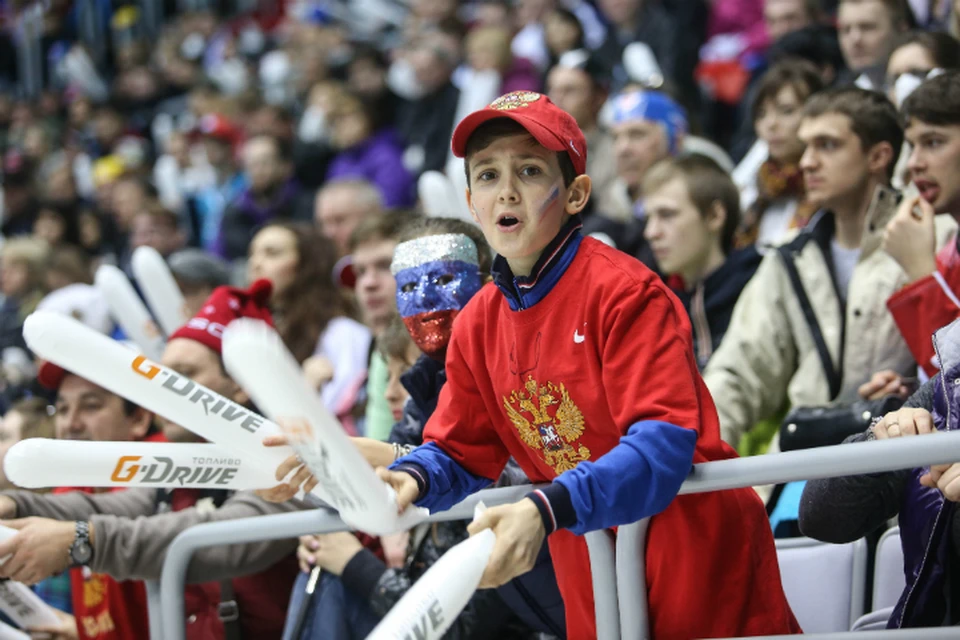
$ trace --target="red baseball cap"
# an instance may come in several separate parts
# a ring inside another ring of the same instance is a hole
[[[223,115],[215,113],[205,115],[200,118],[197,128],[197,133],[231,144],[235,144],[239,142],[242,137],[242,131]]]
[[[50,361],[43,361],[40,366],[37,376],[37,380],[41,386],[53,391],[57,391],[68,373],[66,370]]]
[[[272,283],[265,278],[256,281],[247,289],[223,286],[216,288],[206,301],[198,314],[171,335],[169,339],[184,338],[196,341],[218,353],[222,352],[222,332],[230,322],[239,318],[261,319],[273,327],[273,320],[267,305],[272,289]]]
[[[566,151],[578,176],[586,173],[587,146],[584,134],[572,116],[558,107],[545,95],[530,91],[518,91],[503,95],[486,107],[470,114],[457,125],[452,138],[452,149],[455,156],[461,158],[465,157],[467,142],[479,126],[488,121],[499,118],[508,118],[520,124],[543,146],[552,151]]]

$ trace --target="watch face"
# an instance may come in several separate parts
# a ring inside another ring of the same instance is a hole
[[[87,542],[77,542],[71,550],[71,554],[73,561],[77,564],[86,564],[92,557],[92,548]]]

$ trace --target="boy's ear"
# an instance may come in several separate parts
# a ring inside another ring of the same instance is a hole
[[[475,210],[472,203],[472,195],[469,187],[465,189],[466,202],[471,215],[476,224],[482,226],[476,211]]]
[[[589,200],[592,190],[592,182],[590,177],[584,174],[576,177],[567,190],[567,199],[565,203],[565,212],[570,215],[574,215],[580,213],[586,206]]]
[[[893,153],[893,149],[889,142],[879,142],[872,147],[867,153],[868,166],[871,173],[882,173],[887,174],[889,165],[896,160]]]

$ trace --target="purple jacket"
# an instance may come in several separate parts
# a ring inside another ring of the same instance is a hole
[[[326,176],[327,181],[350,178],[362,178],[371,182],[379,189],[388,208],[412,206],[415,202],[414,179],[404,166],[402,160],[404,150],[403,145],[395,131],[391,129],[381,129],[365,141],[336,155],[329,167]]]
[[[950,526],[953,519],[954,502],[946,501],[939,490],[925,487],[918,482],[927,469],[915,469],[911,474],[903,499],[903,503],[898,516],[904,555],[904,568],[907,585],[888,623],[889,628],[940,627],[950,615],[946,593],[951,537]],[[957,430],[960,417],[960,319],[937,331],[934,337],[934,345],[941,364],[941,376],[936,380],[932,416],[937,429],[943,431]]]

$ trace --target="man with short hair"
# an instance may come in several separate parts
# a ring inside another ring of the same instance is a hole
[[[334,242],[341,257],[347,254],[351,235],[360,223],[369,216],[383,212],[383,199],[378,189],[370,182],[360,179],[345,179],[328,183],[317,192],[314,205],[314,219],[324,236]]]
[[[356,299],[364,322],[377,338],[388,326],[397,313],[396,298],[396,281],[390,269],[397,240],[402,230],[413,217],[395,212],[389,214],[367,217],[352,233],[349,246],[355,282]],[[379,440],[387,440],[393,425],[393,417],[385,398],[388,375],[385,359],[373,349],[370,359],[366,392],[367,402],[364,433],[368,437]]]
[[[905,200],[886,230],[882,246],[905,271],[909,285],[889,298],[887,305],[918,363],[927,375],[933,376],[940,368],[932,344],[932,335],[937,329],[954,321],[960,314],[960,248],[955,240],[948,242],[938,254],[936,250],[938,233],[935,224],[936,214],[948,214],[955,220],[960,220],[960,72],[952,71],[922,83],[902,105],[902,114],[906,122],[905,136],[912,148],[907,167],[919,195]],[[895,380],[888,374],[883,382],[889,387]],[[865,393],[872,394],[886,389],[870,387]]]
[[[137,488],[119,492],[88,494],[78,492],[49,496],[22,491],[0,493],[0,517],[21,519],[4,522],[21,532],[1,545],[3,555],[12,554],[0,568],[0,575],[29,584],[62,571],[72,562],[121,580],[159,579],[167,547],[182,530],[195,524],[295,511],[304,507],[299,502],[273,506],[248,491],[177,489],[171,491]],[[296,573],[296,539],[207,548],[194,556],[186,579],[193,583],[186,588],[188,636],[222,640],[236,632],[247,638],[280,637],[289,591]],[[233,320],[244,316],[273,323],[266,305],[272,286],[263,279],[246,291],[222,286],[212,294],[197,317],[172,335],[164,352],[163,365],[250,409],[250,398],[224,371],[221,356],[222,329]],[[148,636],[145,614],[139,629],[101,622],[103,604],[97,604],[92,623],[80,616],[80,639],[123,640]],[[89,421],[88,431],[104,419],[89,393],[66,395],[71,404],[58,404],[66,422]],[[172,442],[203,442],[200,437],[178,425],[162,419],[164,436]],[[60,385],[68,394],[76,383],[60,369],[48,364],[40,374],[47,384]],[[74,579],[74,603],[79,612],[95,606],[86,602],[83,575],[78,567]],[[125,423],[118,415],[123,399],[108,393],[105,399],[117,425]],[[81,563],[75,542],[87,541],[93,553]],[[145,595],[138,612],[146,614]],[[85,632],[84,628],[99,629],[97,633]],[[142,429],[139,419],[132,423]]]
[[[225,210],[222,219],[217,253],[229,260],[245,257],[256,229],[268,221],[279,219],[309,220],[312,216],[309,204],[304,202],[301,188],[292,176],[292,166],[287,146],[278,138],[268,135],[259,135],[248,140],[244,145],[241,152],[243,168],[249,186]]]
[[[599,113],[609,94],[603,78],[609,73],[594,56],[583,50],[563,54],[558,62],[548,73],[546,80],[546,93],[556,105],[574,117],[586,138],[588,151],[587,170],[592,179],[593,189],[598,193],[604,193],[616,177],[612,136],[599,125]]]
[[[181,230],[179,217],[173,212],[156,204],[139,212],[133,219],[131,227],[130,246],[132,251],[141,246],[151,247],[159,252],[165,258],[184,246],[186,239],[185,233]]]
[[[868,209],[877,187],[887,188],[904,136],[895,109],[882,94],[851,88],[822,91],[807,101],[798,135],[807,147],[800,161],[807,197],[821,208],[808,225],[793,241],[766,255],[757,272],[738,300],[726,336],[704,371],[704,380],[718,403],[722,437],[735,448],[751,427],[774,416],[785,406],[817,406],[857,399],[857,390],[874,372],[888,369],[906,375],[914,362],[885,306],[886,299],[907,282],[901,269],[887,253],[879,250],[881,230],[867,225]]]
[[[854,82],[865,88],[879,89],[883,86],[886,63],[893,46],[897,34],[906,30],[909,25],[908,8],[904,0],[840,0],[837,12],[837,22],[840,45],[848,72],[847,83]]]
[[[821,18],[820,0],[764,0],[764,21],[770,41],[775,41],[787,34],[817,24]]]

